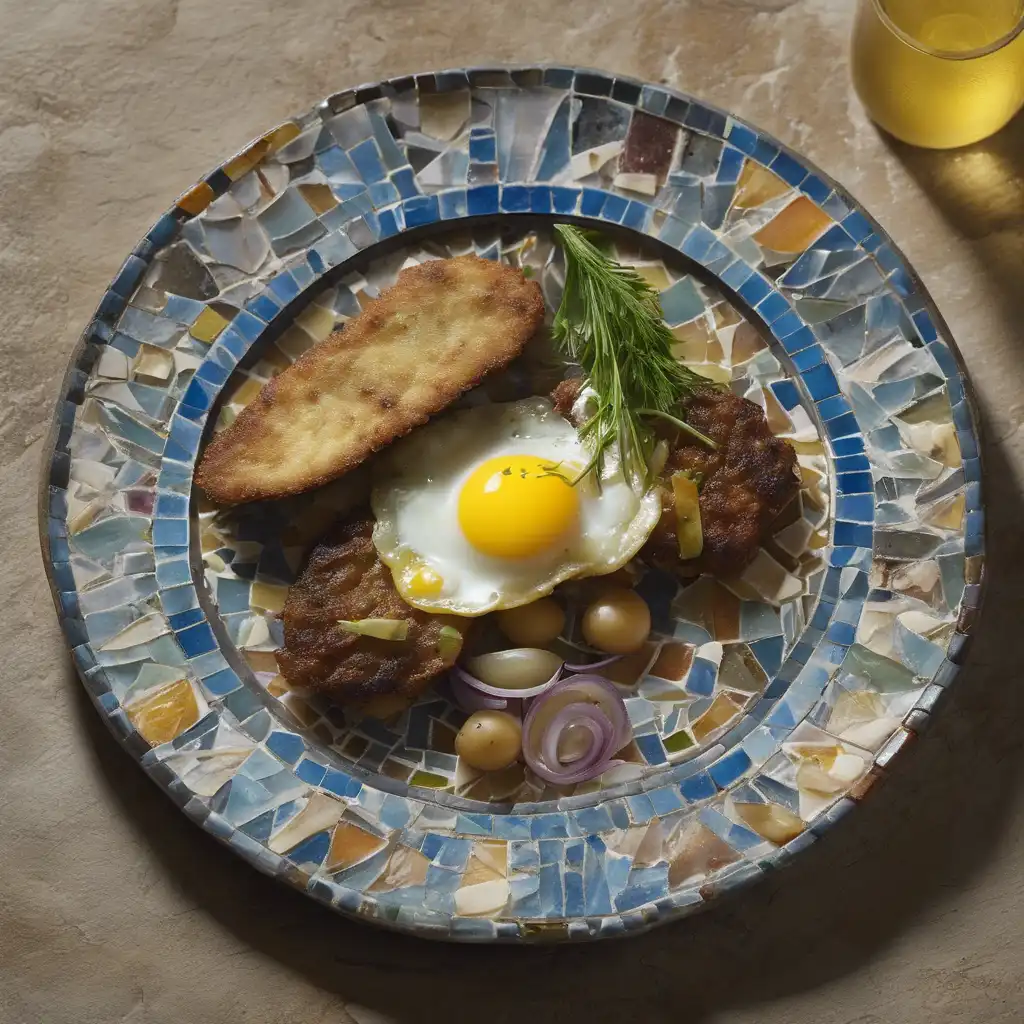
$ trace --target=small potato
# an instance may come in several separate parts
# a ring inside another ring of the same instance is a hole
[[[561,605],[554,598],[544,597],[530,604],[498,612],[496,617],[498,626],[507,638],[520,647],[542,647],[548,644],[561,634],[565,625],[565,614]]]
[[[635,591],[609,588],[585,610],[582,621],[582,632],[587,643],[601,651],[611,654],[628,654],[639,650],[647,639],[651,629],[650,611],[645,602]]]
[[[501,711],[485,710],[473,713],[459,731],[455,740],[456,752],[468,766],[484,771],[495,771],[508,767],[520,756],[522,744],[522,734],[521,723],[515,718]]]

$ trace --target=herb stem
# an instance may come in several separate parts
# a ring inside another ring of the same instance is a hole
[[[591,444],[592,459],[580,477],[594,471],[600,483],[606,453],[615,449],[624,478],[650,485],[652,475],[651,464],[656,440],[653,430],[641,417],[650,416],[665,419],[712,449],[718,448],[712,440],[684,422],[685,404],[698,387],[719,386],[676,360],[672,354],[673,335],[665,324],[657,293],[636,271],[605,256],[579,227],[561,224],[555,228],[565,256],[565,279],[562,301],[554,319],[553,335],[567,356],[583,368],[586,385],[596,393],[594,414],[580,428],[580,436]]]
[[[718,451],[720,447],[718,443],[683,420],[666,412],[655,409],[640,409],[637,414],[641,415],[657,417],[670,423],[702,443],[714,451]]]

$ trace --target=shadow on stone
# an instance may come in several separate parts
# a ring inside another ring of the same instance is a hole
[[[1024,112],[998,133],[974,145],[951,151],[926,150],[909,146],[882,133],[881,138],[958,235],[963,245],[983,267],[1009,322],[1019,324],[1024,318],[1024,290],[1021,286],[1021,273],[1024,266]],[[988,294],[979,297],[980,302],[988,301]],[[943,296],[936,295],[941,308]],[[970,351],[969,339],[963,345]]]

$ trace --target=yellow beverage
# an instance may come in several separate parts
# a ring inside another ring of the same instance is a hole
[[[908,143],[931,148],[950,148],[978,141],[1001,129],[1024,104],[1024,0],[860,0],[853,35],[852,66],[854,85],[872,119],[891,134]]]

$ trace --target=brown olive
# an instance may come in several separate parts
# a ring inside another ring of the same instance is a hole
[[[484,710],[473,713],[458,732],[455,741],[456,752],[468,766],[484,771],[495,771],[508,767],[520,756],[522,741],[521,723],[515,718],[501,711]]]
[[[646,603],[635,591],[609,588],[586,609],[582,621],[582,629],[585,640],[593,647],[610,654],[627,654],[639,650],[647,639],[651,628],[650,612]]]
[[[526,605],[497,612],[497,624],[506,637],[515,644],[522,647],[542,647],[550,643],[562,633],[565,623],[565,614],[561,605],[554,598],[546,597]]]

